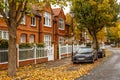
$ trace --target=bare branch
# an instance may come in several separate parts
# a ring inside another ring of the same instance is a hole
[[[22,5],[23,8],[23,9],[24,10],[20,11],[21,10],[17,11],[18,16],[17,14],[17,19],[18,19],[17,22],[17,27],[21,21],[21,20],[23,17],[25,13],[27,4],[29,2],[26,1],[22,3],[23,7]],[[21,6],[20,4],[19,7],[21,7]],[[18,17],[19,17],[20,18],[18,18]],[[22,8],[21,8],[21,9],[22,9]]]
[[[1,10],[0,8],[0,13],[3,17],[5,21],[7,24],[7,25],[11,24],[9,22],[9,17],[8,19],[4,11],[4,8],[2,8]]]
[[[16,19],[20,13],[20,12],[22,8],[23,3],[22,0],[19,4],[17,9],[16,10]]]
[[[101,30],[103,30],[101,29],[105,26],[102,26],[96,30],[96,34],[97,33]]]

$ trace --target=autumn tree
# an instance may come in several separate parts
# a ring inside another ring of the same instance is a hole
[[[40,9],[41,7],[45,7],[42,5],[45,3],[50,3],[63,5],[63,4],[66,5],[65,3],[67,0],[62,1],[54,0],[0,0],[0,13],[2,16],[2,17],[6,23],[7,27],[8,25],[9,39],[9,43],[8,58],[8,75],[11,76],[15,76],[16,74],[16,40],[17,34],[16,36],[16,31],[21,21],[21,18],[22,20],[24,14],[27,13],[32,13],[30,12],[31,10],[31,6],[34,5],[38,5],[36,6]],[[6,13],[7,11],[7,15]]]
[[[93,39],[93,46],[94,48],[98,48],[98,43],[97,36],[96,36],[99,31],[103,28],[103,27],[108,26],[106,27],[113,26],[116,20],[117,20],[117,16],[119,11],[119,5],[116,0],[74,0],[72,3],[72,8],[71,10],[75,12],[75,18],[78,24],[79,23],[82,27],[86,28]]]
[[[118,43],[120,42],[119,39],[120,41],[120,27],[118,25],[117,27],[113,27],[107,28],[107,37],[113,44],[113,42]]]
[[[70,34],[69,32],[70,35],[72,32],[72,28],[74,28],[73,32],[74,32],[74,37],[76,41],[77,41],[81,39],[81,30],[83,30],[79,28],[79,26],[75,20],[73,20],[73,26],[71,25],[72,23],[72,18],[69,12],[68,14],[67,12],[66,17],[66,23],[70,25],[69,30]]]
[[[101,42],[105,41],[106,35],[106,28],[104,28],[100,30],[97,34],[97,38],[99,42]]]

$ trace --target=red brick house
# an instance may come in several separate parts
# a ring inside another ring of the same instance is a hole
[[[64,12],[61,8],[52,9],[50,5],[46,5],[43,12],[38,12],[40,11],[36,8],[34,8],[34,16],[29,16],[25,14],[17,30],[17,42],[16,42],[17,44],[24,43],[45,43],[45,47],[54,45],[54,60],[58,59],[57,55],[58,57],[57,50],[58,44],[64,44],[69,32],[69,28],[70,27],[66,26],[65,18],[66,20]],[[0,20],[0,38],[9,40],[8,37],[8,30],[6,25],[3,19],[2,20],[2,16],[0,16],[1,17]],[[19,64],[21,65],[23,65],[35,62],[33,61],[28,61],[30,62],[25,62]],[[48,60],[44,59],[42,60],[38,60],[38,62],[43,62]]]
[[[69,26],[67,26],[65,20],[66,22],[66,18],[64,12],[62,8],[55,8],[54,10],[53,8],[54,18],[54,40],[56,45],[59,46],[59,44],[64,45],[65,43],[68,39],[69,30]],[[57,55],[59,55],[58,53]]]

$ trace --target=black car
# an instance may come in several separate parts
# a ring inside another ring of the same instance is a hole
[[[98,58],[101,58],[105,57],[105,49],[99,48],[98,51]]]
[[[93,61],[98,59],[97,51],[91,48],[83,47],[85,48],[80,48],[74,55],[72,61],[74,62],[72,63],[85,62],[90,62],[94,63],[95,62]]]
[[[105,57],[105,45],[104,44],[100,44],[100,46],[98,50],[98,57],[101,58]]]

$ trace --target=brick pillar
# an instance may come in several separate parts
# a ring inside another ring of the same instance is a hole
[[[19,44],[16,44],[16,66],[18,69],[19,65]]]
[[[55,60],[59,59],[57,58],[58,54],[57,50],[58,48],[57,44],[55,42],[54,44],[54,60]]]

